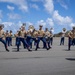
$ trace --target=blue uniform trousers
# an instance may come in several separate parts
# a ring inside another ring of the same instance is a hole
[[[1,38],[0,37],[0,41],[4,44],[5,48],[6,50],[7,48],[7,46],[6,41]]]
[[[24,49],[25,48],[25,44],[28,50],[29,46],[26,40],[26,39],[19,37],[17,37],[17,50],[19,51],[20,42],[24,43],[23,44]]]
[[[29,46],[32,48],[32,44],[33,40],[31,36],[27,36],[27,39],[26,39]]]
[[[68,41],[68,49],[69,51],[72,44],[72,40],[69,36]]]
[[[15,45],[17,46],[17,42],[19,41],[19,37],[16,37]],[[21,42],[18,43],[21,45]]]
[[[64,41],[65,39],[66,38],[62,37],[61,36],[60,45],[64,45]]]
[[[50,45],[54,44],[53,43],[53,37],[50,37]]]
[[[37,50],[38,46],[38,38],[32,38],[32,39],[34,42]]]
[[[9,41],[11,42],[9,42],[12,47],[12,37],[9,37]]]
[[[38,37],[37,47],[38,49],[40,40],[42,41],[44,46],[42,47],[45,47],[47,50],[47,46],[45,37]]]
[[[75,37],[72,41],[72,44],[74,47],[75,43]]]
[[[7,46],[10,46],[10,37],[6,37],[6,42]]]
[[[46,39],[47,48],[51,48],[51,45],[50,47],[51,43],[51,39],[50,41],[51,38],[49,37],[44,39]]]

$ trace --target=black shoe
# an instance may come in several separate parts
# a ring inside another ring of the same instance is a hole
[[[17,51],[19,51],[19,47],[17,47]]]
[[[50,50],[52,47],[49,47]]]
[[[28,49],[28,51],[33,51],[29,49]]]
[[[37,51],[37,48],[34,50]]]
[[[49,48],[45,48],[48,50],[49,50]]]
[[[26,47],[23,48],[26,49]]]
[[[6,49],[7,52],[10,52],[8,51],[10,50]]]

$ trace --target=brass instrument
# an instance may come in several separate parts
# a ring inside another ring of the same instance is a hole
[[[63,31],[66,31],[66,28],[63,28]]]
[[[33,29],[34,31],[34,27],[35,26],[31,25],[30,24],[29,29]]]
[[[35,26],[31,25],[27,28],[32,32],[33,32],[34,28],[34,27]]]

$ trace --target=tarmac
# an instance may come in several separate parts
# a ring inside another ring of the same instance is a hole
[[[66,51],[68,50],[68,38],[65,38],[65,43],[64,47],[62,44],[60,47],[59,43],[60,45],[60,38],[54,37],[52,48],[53,49],[51,49],[47,51],[47,50],[42,48],[42,42],[40,42],[40,49],[37,50],[39,51],[35,51],[35,46],[33,46],[32,51],[32,52],[27,51],[27,49],[23,49],[23,46],[20,46],[20,50],[19,52],[15,52],[17,49],[15,45],[15,41],[13,38],[13,46],[8,47],[10,51],[11,52],[6,52],[3,44],[0,41],[0,75],[75,75],[75,46],[72,46],[70,51]]]

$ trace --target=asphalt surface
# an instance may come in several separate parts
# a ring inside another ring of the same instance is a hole
[[[67,51],[68,48],[67,43],[68,45],[68,40],[66,37],[65,44],[64,46],[60,46],[59,44],[60,42],[60,38],[54,38],[53,45],[52,44],[52,49],[51,49],[47,51],[46,49],[42,49],[42,43],[41,41],[40,46],[41,48],[37,50],[39,51],[34,51],[35,47],[33,46],[32,52],[28,52],[27,49],[23,49],[23,46],[20,47],[20,52],[15,52],[16,50],[16,46],[14,46],[15,42],[13,39],[13,46],[9,47],[8,47],[10,51],[11,52],[6,52],[4,48],[4,46],[0,41],[0,75],[75,75],[75,46],[73,46],[71,47],[71,51]]]

